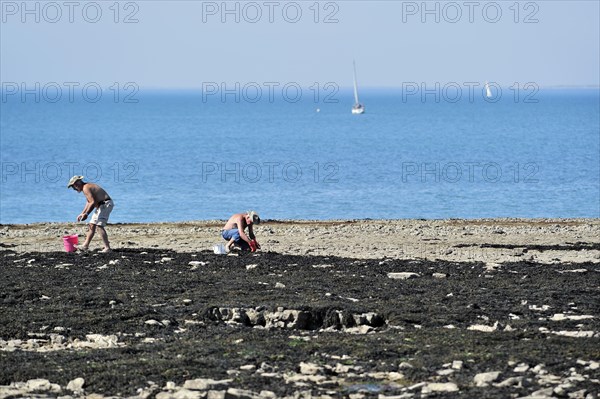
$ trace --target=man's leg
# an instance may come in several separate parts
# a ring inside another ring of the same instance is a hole
[[[97,227],[101,238],[104,244],[104,250],[106,251],[110,251],[110,245],[106,231],[103,226],[99,226],[99,224]]]
[[[90,223],[89,225],[88,223],[88,230],[85,242],[84,243],[81,248],[83,250],[87,250],[91,241],[95,235],[96,225]]]
[[[250,251],[250,247],[248,243],[244,240],[240,238],[237,242],[236,240],[236,245],[240,247],[242,251]]]

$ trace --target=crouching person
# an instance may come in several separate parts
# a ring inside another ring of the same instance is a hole
[[[227,252],[231,251],[236,246],[243,250],[249,250],[250,252],[254,252],[261,247],[260,246],[253,231],[253,226],[256,224],[260,224],[260,216],[254,211],[249,211],[245,213],[238,213],[231,216],[223,228],[221,235],[227,242],[225,248]],[[248,233],[244,232],[247,226]]]
[[[97,230],[105,246],[101,252],[110,252],[111,250],[107,234],[104,228],[107,224],[109,216],[112,211],[114,204],[107,192],[103,188],[96,184],[92,183],[85,183],[82,176],[73,176],[70,180],[67,188],[72,188],[78,192],[83,192],[87,200],[87,202],[81,214],[77,216],[77,221],[82,221],[86,220],[90,213],[95,210],[89,222],[87,235],[84,244],[77,249],[87,251],[90,243]]]

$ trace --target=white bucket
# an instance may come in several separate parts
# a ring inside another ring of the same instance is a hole
[[[221,255],[222,254],[226,254],[227,252],[224,244],[220,243],[222,244],[216,244],[213,246],[213,250],[215,254]]]

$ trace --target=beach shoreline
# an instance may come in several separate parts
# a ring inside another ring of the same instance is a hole
[[[357,220],[265,220],[254,229],[264,251],[292,255],[332,256],[365,259],[416,259],[497,263],[526,260],[541,263],[568,263],[600,262],[600,219],[534,219],[498,218],[494,219],[444,219],[434,220],[412,219],[380,220],[363,219]],[[198,221],[112,224],[106,228],[114,250],[149,248],[174,250],[185,254],[210,250],[214,244],[222,242],[219,234],[225,220],[202,220]],[[63,250],[62,235],[78,234],[81,242],[85,236],[86,223],[36,223],[32,224],[0,224],[0,235],[3,247],[16,252],[51,252]],[[100,249],[101,241],[95,237],[91,249]]]

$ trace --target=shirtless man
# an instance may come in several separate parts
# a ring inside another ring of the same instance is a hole
[[[83,176],[73,176],[70,180],[67,188],[72,188],[78,192],[83,192],[86,197],[87,202],[81,214],[77,216],[77,221],[85,221],[92,210],[96,209],[89,223],[87,236],[85,242],[79,249],[83,251],[88,250],[89,245],[97,229],[104,244],[104,249],[100,252],[110,252],[111,250],[107,234],[104,228],[108,221],[109,216],[114,206],[114,203],[106,191],[98,185],[93,183],[87,183],[83,182]]]
[[[249,250],[253,252],[260,248],[253,231],[253,224],[260,224],[260,216],[254,211],[249,211],[246,213],[239,213],[232,215],[223,228],[222,233],[222,237],[229,242],[226,245],[226,251],[229,252],[235,245],[239,246],[243,250]],[[248,227],[248,234],[245,233],[245,228]]]

